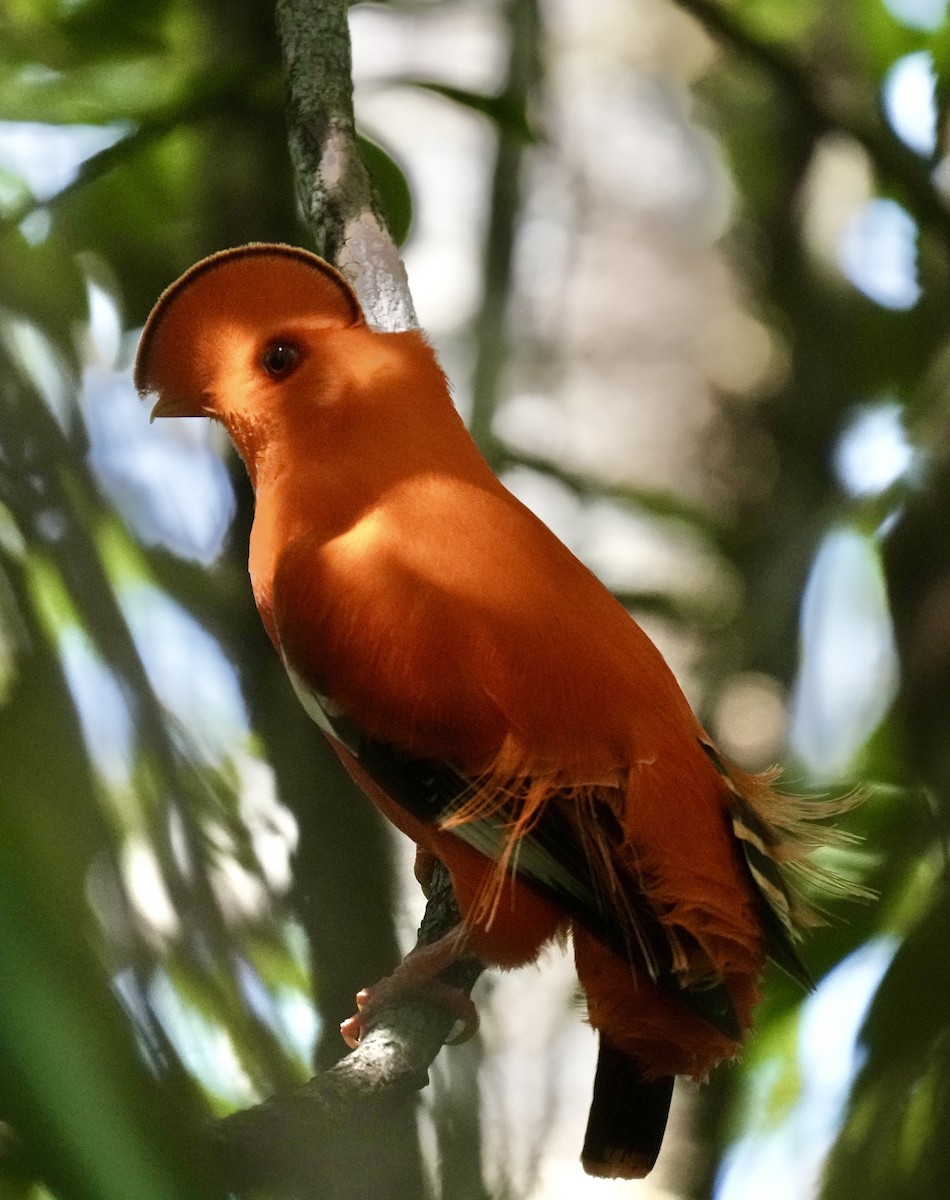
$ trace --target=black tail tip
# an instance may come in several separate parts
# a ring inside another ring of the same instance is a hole
[[[662,1144],[672,1097],[674,1080],[671,1076],[653,1080],[644,1079],[638,1064],[628,1056],[608,1045],[601,1039],[592,1101],[581,1159],[585,1172],[595,1177],[613,1179],[643,1179],[654,1166]]]
[[[605,1179],[626,1179],[633,1180],[646,1178],[655,1164],[656,1155],[642,1155],[629,1151],[622,1151],[618,1149],[608,1150],[602,1159],[595,1160],[587,1156],[586,1148],[580,1159],[585,1173],[593,1177]]]

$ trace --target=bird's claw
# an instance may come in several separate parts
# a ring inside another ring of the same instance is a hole
[[[341,1037],[351,1049],[356,1049],[369,1027],[369,1023],[363,1012],[370,1000],[372,993],[370,988],[363,988],[356,995],[357,1013],[343,1021],[340,1026]]]
[[[361,989],[356,996],[357,1012],[340,1024],[341,1035],[350,1049],[355,1049],[375,1022],[383,1009],[400,999],[419,998],[436,1003],[456,1018],[451,1034],[446,1039],[446,1044],[459,1044],[473,1038],[479,1027],[478,1013],[468,993],[459,987],[433,979],[406,984],[397,979],[386,979],[374,987]]]

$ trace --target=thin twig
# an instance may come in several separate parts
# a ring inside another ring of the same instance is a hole
[[[614,482],[604,478],[570,470],[548,457],[512,448],[497,439],[490,446],[490,460],[496,473],[523,467],[555,480],[580,497],[594,496],[600,499],[613,499],[624,505],[659,519],[683,522],[728,558],[731,551],[731,535],[726,525],[709,509],[686,499],[669,490]]]
[[[71,195],[85,188],[137,154],[152,143],[208,116],[219,113],[223,107],[247,109],[254,106],[253,85],[260,80],[242,67],[228,74],[213,71],[192,80],[186,90],[186,99],[157,115],[140,121],[127,120],[128,132],[111,145],[85,159],[73,179],[52,196],[42,200],[28,193],[0,218],[0,235],[17,226],[34,212],[47,208],[54,208]]]

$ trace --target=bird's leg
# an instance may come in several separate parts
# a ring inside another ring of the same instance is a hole
[[[341,1034],[350,1048],[355,1048],[383,1009],[398,1000],[414,996],[433,1001],[448,1010],[462,1026],[447,1041],[455,1043],[467,1040],[477,1031],[479,1023],[476,1009],[468,993],[461,988],[437,978],[444,971],[469,956],[463,928],[460,924],[430,944],[416,947],[390,975],[372,987],[362,989],[356,996],[358,1011],[340,1025]]]

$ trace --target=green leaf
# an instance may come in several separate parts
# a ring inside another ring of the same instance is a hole
[[[376,189],[390,235],[398,245],[402,245],[408,236],[412,221],[412,195],[403,171],[386,149],[364,135],[358,134],[357,141],[360,155]]]
[[[866,1062],[853,1088],[844,1126],[830,1160],[822,1192],[823,1200],[885,1200],[899,1196],[903,1200],[927,1200],[941,1194],[950,1175],[950,1146],[944,1134],[950,1114],[950,1055],[944,999],[950,991],[950,963],[946,951],[946,935],[950,914],[945,880],[938,885],[936,901],[904,941],[878,989],[860,1036],[866,1052]]]
[[[73,335],[76,322],[85,320],[87,313],[87,297],[85,285],[68,242],[54,234],[37,244],[30,244],[17,228],[0,229],[0,306],[39,324],[60,349],[71,358],[74,354]]]
[[[491,96],[431,80],[406,78],[398,81],[442,96],[489,119],[503,132],[524,143],[532,144],[540,141],[540,136],[532,126],[523,97],[514,98],[506,94]]]

